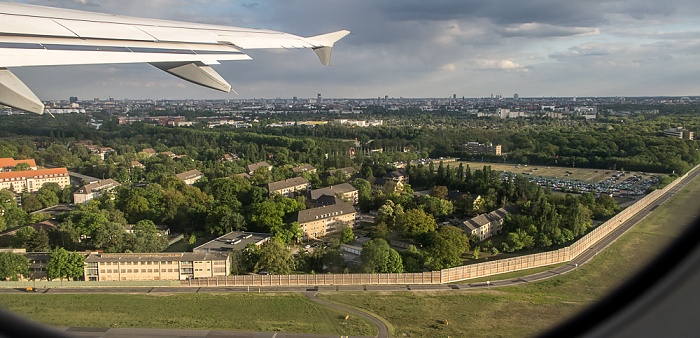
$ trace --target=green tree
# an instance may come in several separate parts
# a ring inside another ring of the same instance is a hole
[[[124,253],[127,246],[127,242],[126,229],[122,224],[114,222],[109,222],[97,229],[91,239],[95,248],[102,249],[107,253]]]
[[[0,280],[17,280],[19,277],[27,275],[29,272],[29,260],[24,256],[20,254],[12,253],[8,252],[0,253]]]
[[[30,226],[25,226],[17,231],[11,241],[11,246],[17,248],[26,248],[28,244],[32,237],[36,234],[36,230]]]
[[[426,259],[426,265],[434,271],[461,265],[462,262],[461,257],[469,248],[469,240],[463,230],[453,226],[442,226],[440,230],[433,234],[428,241],[428,246],[425,251]]]
[[[14,172],[25,171],[31,170],[31,166],[27,163],[21,162],[23,163],[18,163],[13,169]]]
[[[346,244],[348,244],[354,241],[354,233],[351,227],[344,226],[342,230],[341,237],[341,243]]]
[[[43,228],[40,228],[29,240],[26,244],[26,249],[30,252],[46,252],[50,251],[50,242],[48,234]]]
[[[409,238],[418,238],[419,236],[429,232],[435,231],[437,224],[433,216],[426,214],[426,212],[420,209],[411,209],[402,214],[397,216],[395,223],[395,227],[402,236]]]
[[[446,199],[448,195],[448,188],[445,186],[434,186],[430,193],[430,196],[441,199]]]
[[[400,273],[404,271],[401,256],[393,249],[392,249],[384,239],[378,238],[369,241],[363,245],[363,249],[361,255],[361,259],[363,266],[363,270],[368,273]]]
[[[133,228],[134,232],[133,237],[130,238],[132,243],[131,248],[134,253],[153,253],[160,252],[166,249],[168,245],[167,237],[160,233],[153,222],[149,220],[141,220],[135,224]]]
[[[260,248],[259,257],[255,265],[254,270],[255,272],[266,271],[275,274],[290,274],[295,268],[295,261],[289,249],[278,239],[273,237]]]
[[[31,212],[39,210],[43,207],[42,203],[35,194],[22,194],[22,209],[28,212]]]
[[[71,253],[63,248],[57,248],[51,251],[49,260],[47,264],[47,273],[49,280],[66,278],[76,280],[84,276],[84,256],[76,252]]]

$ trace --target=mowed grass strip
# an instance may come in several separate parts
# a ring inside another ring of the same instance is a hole
[[[345,314],[313,303],[301,294],[232,294],[197,294],[153,295],[89,294],[72,295],[60,294],[8,294],[0,295],[0,306],[31,319],[54,326],[72,327],[165,328],[173,329],[224,330],[260,332],[280,332],[369,336],[377,335],[377,328],[372,324],[353,315],[345,322]]]
[[[319,294],[321,298],[366,309],[381,316],[393,324],[397,337],[524,337],[536,335],[569,318],[608,294],[642,268],[659,253],[689,225],[700,212],[695,201],[700,200],[700,179],[696,179],[612,245],[600,253],[590,262],[567,274],[540,282],[487,290],[455,291],[420,293],[331,293]]]

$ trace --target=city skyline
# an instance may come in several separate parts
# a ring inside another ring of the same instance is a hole
[[[662,3],[640,0],[617,1],[594,4],[563,3],[556,1],[542,1],[534,4],[506,1],[487,3],[443,0],[429,3],[413,1],[386,1],[379,3],[368,1],[287,1],[279,5],[268,2],[200,0],[194,3],[179,0],[139,1],[58,0],[15,1],[19,2],[133,16],[281,30],[306,37],[346,28],[354,33],[336,45],[332,67],[321,67],[310,51],[290,51],[248,50],[254,61],[226,62],[214,67],[240,94],[220,94],[171,77],[148,65],[129,65],[17,68],[13,70],[44,100],[54,100],[76,95],[83,98],[93,97],[187,99],[236,99],[290,97],[313,97],[320,92],[325,97],[449,97],[486,97],[492,94],[510,97],[517,92],[522,97],[620,96],[694,96],[700,93],[700,85],[693,78],[698,69],[693,57],[700,47],[697,37],[700,25],[692,21],[699,11],[691,1],[669,1]]]

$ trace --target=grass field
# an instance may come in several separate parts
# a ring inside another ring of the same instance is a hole
[[[534,176],[572,180],[579,180],[594,183],[600,182],[606,178],[610,177],[617,172],[612,170],[584,168],[550,166],[528,165],[527,167],[523,165],[498,163],[467,162],[453,162],[449,163],[452,168],[458,168],[459,164],[462,163],[465,168],[468,164],[472,170],[481,169],[485,166],[491,166],[492,170],[501,171],[512,172],[516,174],[521,174],[525,173]],[[645,180],[650,175],[641,175]],[[569,176],[565,176],[568,172],[572,172]],[[638,172],[634,174],[640,175]],[[436,163],[436,168],[438,163]]]
[[[149,295],[123,295],[97,294],[93,295],[37,294],[0,294],[0,306],[37,321],[57,326],[141,328],[208,329],[262,332],[273,332],[277,331],[322,334],[353,335],[362,335],[371,336],[377,333],[376,327],[363,319],[352,317],[344,324],[346,314],[335,311],[313,303],[304,296],[299,294],[271,295],[267,294],[180,294],[163,296]]]
[[[399,337],[522,337],[531,336],[549,328],[581,311],[588,305],[604,296],[639,270],[684,229],[694,218],[699,211],[694,203],[690,209],[688,204],[700,199],[700,180],[696,180],[667,203],[631,230],[614,244],[594,258],[591,262],[568,274],[532,284],[478,291],[415,293],[326,293],[319,297],[366,309],[383,317],[393,324]],[[490,277],[492,281],[498,277]],[[443,324],[446,319],[448,325]]]

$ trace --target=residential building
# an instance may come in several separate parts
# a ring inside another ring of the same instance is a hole
[[[0,172],[7,171],[12,171],[13,168],[17,165],[21,163],[25,163],[25,164],[29,165],[30,169],[33,170],[37,170],[38,168],[36,163],[34,159],[17,160],[10,158],[0,158]]]
[[[0,189],[7,189],[16,193],[25,192],[37,192],[45,183],[57,183],[62,188],[70,186],[70,177],[66,168],[53,168],[51,169],[44,169],[16,172],[0,172]]]
[[[383,176],[384,179],[389,180],[400,183],[405,184],[409,183],[409,178],[406,172],[402,170],[395,170],[397,171],[390,172]]]
[[[311,165],[309,164],[304,164],[306,165],[299,166],[292,169],[293,173],[297,175],[298,175],[304,172],[312,173],[316,173],[317,171],[317,169]]]
[[[358,173],[358,172],[355,168],[351,167],[345,167],[347,168],[342,168],[334,170],[331,170],[327,173],[331,176],[335,175],[338,171],[342,171],[346,176],[350,177]]]
[[[213,252],[225,252],[237,250],[241,250],[249,244],[253,244],[258,247],[259,247],[268,241],[272,236],[271,234],[233,231],[197,247],[192,250],[196,253]]]
[[[221,276],[226,276],[230,274],[230,258],[228,253],[218,252],[205,252],[193,253],[186,252],[182,253],[138,253],[120,254],[90,253],[85,260],[85,281],[146,281],[169,280],[181,280]]]
[[[253,175],[256,170],[261,168],[264,167],[268,168],[268,170],[272,171],[273,166],[263,161],[264,162],[260,162],[252,164],[246,165],[246,167],[245,168],[249,175]]]
[[[468,234],[478,236],[481,241],[501,232],[503,223],[505,218],[513,209],[509,207],[505,207],[487,214],[482,214],[475,217],[462,223],[461,228]]]
[[[357,189],[351,185],[347,183],[343,183],[338,185],[317,189],[311,191],[311,201],[317,201],[323,196],[336,196],[343,200],[348,201],[355,205],[359,203],[359,193]]]
[[[672,128],[665,130],[664,131],[664,135],[670,137],[683,139],[690,140],[694,140],[694,132],[688,130],[682,127],[675,127],[677,128]]]
[[[399,192],[403,190],[404,183],[390,179],[385,178],[375,178],[372,186],[375,190],[379,191],[380,190],[384,190],[385,192],[390,194],[395,192]]]
[[[270,183],[267,184],[269,194],[279,194],[291,197],[297,192],[307,192],[311,187],[309,181],[302,177],[293,178],[281,181]]]
[[[153,156],[157,154],[157,152],[152,148],[146,148],[142,150],[142,154],[143,153],[147,154],[148,157]]]
[[[237,154],[229,153],[227,153],[223,155],[221,160],[225,162],[228,162],[237,161],[239,158]]]
[[[188,185],[192,185],[204,176],[203,175],[199,170],[189,170],[191,171],[184,172],[176,175],[176,177],[183,181],[184,183]]]
[[[494,145],[491,143],[487,143],[483,144],[478,142],[470,142],[464,145],[466,152],[472,155],[479,155],[483,154],[488,155],[498,155],[498,156],[502,155],[502,145]]]
[[[121,185],[121,184],[116,181],[112,179],[107,179],[105,180],[101,180],[95,183],[88,184],[83,186],[76,191],[73,195],[73,202],[76,204],[83,204],[88,202],[93,199],[97,198]]]
[[[348,202],[342,202],[337,204],[311,209],[303,210],[298,212],[297,221],[303,229],[304,235],[304,239],[316,239],[334,233],[341,231],[344,226],[353,228],[357,223],[357,212],[352,204]]]
[[[162,152],[158,154],[160,155],[164,155],[169,157],[174,158],[177,156],[176,154],[170,151],[165,151],[167,152]]]
[[[142,168],[142,169],[146,167],[140,162],[138,161],[132,161],[131,164],[131,168]]]
[[[84,146],[91,154],[96,155],[102,160],[105,160],[106,155],[114,152],[115,151],[113,148],[109,147],[102,147],[94,145],[88,144],[83,144]]]

